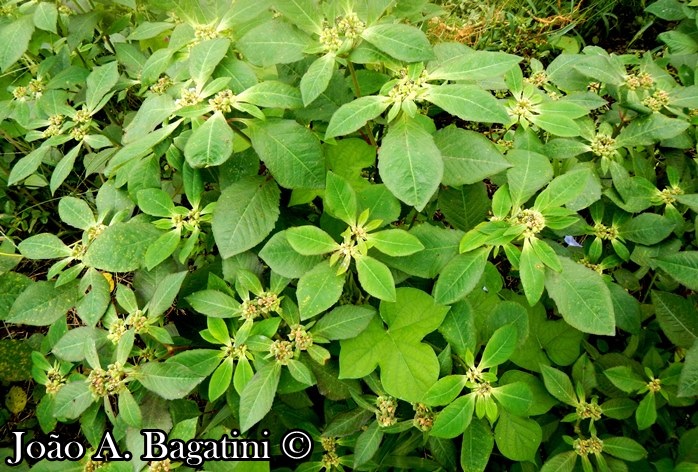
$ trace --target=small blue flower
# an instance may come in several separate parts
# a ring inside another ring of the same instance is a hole
[[[573,236],[569,235],[567,235],[566,237],[565,235],[564,242],[569,245],[567,246],[574,247],[582,247],[582,245],[577,242]]]

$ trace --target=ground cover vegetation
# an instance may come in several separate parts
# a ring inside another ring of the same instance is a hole
[[[698,278],[696,125],[698,121],[698,4],[685,1],[568,3],[532,1],[533,16],[509,2],[431,2],[420,0],[155,0],[73,1],[9,1],[0,6],[0,237],[0,392],[0,458],[13,457],[11,431],[26,430],[26,441],[58,435],[90,449],[79,462],[28,459],[13,470],[281,470],[333,470],[698,471]],[[171,440],[216,439],[237,430],[244,438],[270,438],[272,461],[236,462],[142,461],[144,429],[163,430]],[[651,49],[630,52],[600,48],[599,31],[623,28],[616,5],[644,19],[622,33],[627,44],[650,27],[663,29]],[[315,447],[301,462],[284,458],[278,442],[287,429],[307,430]],[[132,461],[91,460],[106,430]],[[506,18],[485,31],[456,34],[466,24],[490,6]]]

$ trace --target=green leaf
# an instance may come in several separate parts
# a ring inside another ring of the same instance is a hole
[[[185,271],[170,273],[163,277],[156,287],[154,293],[151,295],[147,305],[148,316],[151,318],[159,317],[164,313],[172,306],[187,275],[189,271]]]
[[[105,312],[111,300],[111,292],[108,281],[103,274],[94,269],[88,269],[80,281],[80,289],[81,293],[89,292],[83,296],[76,306],[76,310],[81,320],[88,326],[95,326]]]
[[[341,341],[340,364],[340,378],[360,378],[370,374],[379,364],[381,368],[381,382],[387,393],[401,399],[412,402],[419,402],[428,389],[437,381],[439,374],[439,363],[436,355],[431,347],[421,342],[423,337],[438,328],[449,308],[435,303],[432,297],[421,291],[413,288],[397,288],[396,293],[396,302],[380,301],[380,315],[388,326],[387,332],[378,318],[374,318],[366,329],[354,338]]]
[[[616,147],[629,146],[640,146],[651,145],[665,139],[669,139],[674,137],[687,129],[689,125],[687,121],[668,117],[660,113],[654,113],[631,121],[629,125],[623,127],[616,140]]]
[[[161,362],[149,362],[141,366],[138,379],[143,386],[167,400],[173,400],[182,398],[189,394],[197,385],[203,381],[205,377],[200,374],[181,364],[170,362],[165,363]]]
[[[33,16],[33,21],[36,28],[46,31],[57,33],[56,25],[58,17],[58,12],[55,4],[47,2],[39,2],[35,10]]]
[[[232,380],[234,361],[230,358],[226,358],[216,369],[211,377],[209,384],[208,393],[209,401],[212,402],[219,398],[229,387]]]
[[[478,183],[512,166],[491,141],[481,134],[476,132],[459,128],[454,125],[450,125],[435,133],[435,143],[443,155],[444,170],[442,184],[453,186]]]
[[[90,245],[82,261],[88,266],[109,272],[129,272],[138,269],[142,265],[147,248],[157,239],[161,232],[149,223],[133,222],[117,223],[106,228]]]
[[[27,15],[22,15],[15,19],[7,18],[0,26],[0,72],[4,72],[23,56],[27,49],[34,30],[34,24],[31,17]]]
[[[602,335],[613,335],[615,331],[615,320],[612,300],[609,289],[600,275],[596,272],[573,261],[566,257],[559,257],[562,268],[560,273],[550,270],[545,271],[545,286],[549,295],[555,302],[560,313],[567,323],[583,332]]]
[[[129,390],[125,388],[118,396],[118,403],[119,417],[128,425],[134,428],[141,428],[142,416],[140,407]]]
[[[157,266],[174,253],[179,245],[181,238],[181,229],[174,229],[162,234],[148,247],[144,259],[145,266],[147,270],[150,270]]]
[[[483,274],[489,253],[489,249],[482,248],[465,254],[459,254],[448,263],[442,270],[434,286],[433,295],[437,303],[446,304],[452,304],[463,298],[473,290]]]
[[[51,175],[49,188],[52,194],[52,196],[70,174],[73,170],[76,159],[82,146],[79,145],[74,147],[59,161]]]
[[[64,316],[75,304],[77,300],[77,282],[69,283],[56,288],[53,282],[41,281],[29,285],[15,300],[8,314],[1,315],[6,322],[34,326],[47,326]]]
[[[315,33],[319,34],[322,30],[322,17],[321,10],[315,0],[289,0],[285,1],[278,1],[274,3],[274,8],[279,10],[282,15],[290,20],[294,24],[303,30],[309,33]]]
[[[391,301],[395,301],[395,283],[392,274],[386,265],[369,256],[355,255],[355,261],[358,274],[358,278],[362,288],[371,295],[382,300]]]
[[[572,472],[575,470],[574,466],[575,466],[578,455],[575,450],[558,454],[547,460],[543,465],[540,472]]]
[[[273,229],[279,214],[280,191],[274,180],[268,180],[260,176],[244,178],[226,187],[222,192],[213,214],[212,228],[214,237],[222,258],[228,258],[252,248],[264,240]]]
[[[281,231],[274,234],[260,251],[258,255],[270,268],[274,272],[284,277],[292,279],[300,277],[317,265],[322,260],[322,256],[304,256],[295,251],[287,239],[286,231]]]
[[[338,276],[335,269],[329,265],[329,261],[325,260],[318,264],[299,279],[296,294],[301,317],[301,320],[309,319],[334,305],[339,299],[343,290],[345,278],[344,274]]]
[[[87,88],[85,102],[88,111],[93,112],[99,108],[100,103],[105,96],[116,84],[119,78],[118,64],[116,60],[103,65],[93,68],[86,80]]]
[[[138,41],[146,39],[150,39],[155,37],[166,31],[173,29],[175,25],[169,22],[149,22],[145,21],[136,26],[126,39],[129,41]]]
[[[698,395],[698,342],[694,342],[694,345],[687,351],[682,369],[679,377],[678,394],[679,397],[692,397]]]
[[[516,327],[512,324],[508,324],[496,330],[492,335],[487,343],[478,366],[480,370],[487,368],[494,367],[502,364],[508,360],[516,348],[518,335]]]
[[[325,188],[325,162],[320,143],[316,137],[310,130],[293,120],[268,120],[264,122],[257,122],[248,128],[248,130],[253,147],[279,184],[284,187],[293,189],[298,188]]]
[[[535,305],[541,297],[545,287],[545,266],[538,256],[531,243],[531,239],[525,239],[519,262],[519,271],[522,284],[526,298],[530,306]]]
[[[317,381],[314,375],[310,369],[302,362],[294,359],[289,360],[287,365],[289,372],[294,379],[300,383],[308,386],[315,385]]]
[[[387,255],[396,257],[412,255],[424,249],[424,246],[419,239],[404,230],[398,229],[390,229],[368,234],[368,241],[373,244],[376,249]]]
[[[519,416],[527,416],[533,403],[533,395],[528,385],[524,382],[514,382],[492,389],[492,394],[501,406],[510,413]]]
[[[670,293],[654,290],[652,290],[651,299],[655,309],[656,317],[660,327],[669,340],[675,345],[687,349],[691,349],[698,337],[698,318],[696,318],[696,307],[693,301],[684,297]]]
[[[85,201],[71,196],[67,196],[60,199],[58,206],[58,211],[60,219],[67,224],[75,228],[86,230],[96,223],[93,211]]]
[[[228,295],[216,290],[203,290],[194,293],[186,297],[186,301],[198,312],[211,317],[218,318],[229,318],[235,316],[240,305],[237,301]]]
[[[604,370],[604,374],[616,387],[625,392],[636,392],[642,390],[647,385],[647,381],[645,380],[629,367],[625,366],[616,366]]]
[[[574,200],[585,190],[588,181],[592,173],[588,167],[583,167],[578,169],[574,169],[553,179],[547,187],[537,197],[535,201],[534,208],[539,211],[543,211],[549,208],[562,206]]]
[[[546,156],[535,152],[520,149],[516,149],[509,152],[506,157],[512,166],[507,172],[507,179],[513,207],[519,207],[535,194],[539,190],[551,181],[553,177],[553,170],[549,160]]]
[[[7,181],[8,186],[16,184],[33,174],[39,167],[44,159],[50,152],[52,148],[48,146],[41,146],[25,156],[19,159],[13,166]]]
[[[194,45],[191,49],[189,55],[189,72],[191,77],[198,86],[203,86],[211,76],[215,68],[218,64],[227,54],[230,44],[230,40],[225,38],[215,38],[201,41]]]
[[[436,67],[429,72],[430,79],[455,81],[460,80],[475,81],[500,77],[521,62],[521,58],[515,55],[500,52],[475,50],[460,46],[457,51],[443,51],[447,46],[439,43],[435,48],[439,60],[435,61]],[[441,58],[443,52],[445,57]]]
[[[200,168],[217,166],[222,164],[230,158],[233,152],[233,131],[227,123],[225,118],[220,111],[216,111],[212,116],[205,121],[202,125],[195,129],[187,141],[184,150],[184,154],[187,161],[192,168]]]
[[[443,176],[443,163],[439,149],[435,145],[433,137],[415,119],[403,118],[389,128],[380,148],[378,166],[381,177],[386,186],[398,199],[420,211],[424,208],[438,188]]]
[[[325,91],[328,87],[334,71],[335,55],[331,53],[327,53],[314,61],[303,76],[300,83],[300,88],[302,99],[302,104],[306,107],[312,103],[321,94]]]
[[[648,455],[646,450],[638,443],[632,439],[624,437],[611,437],[603,439],[603,451],[612,456],[625,461],[635,462],[644,459]]]
[[[376,314],[376,310],[369,305],[344,305],[336,308],[323,316],[312,328],[311,333],[315,336],[319,336],[331,340],[350,339],[359,335],[365,329]]]
[[[58,237],[51,233],[42,233],[30,237],[22,241],[18,246],[19,251],[25,258],[38,260],[41,259],[53,259],[67,257],[71,257],[72,250],[61,241]]]
[[[578,401],[571,381],[567,375],[561,371],[546,365],[541,365],[541,371],[547,391],[560,401],[568,405],[576,407],[578,403]]]
[[[494,437],[492,433],[491,428],[485,420],[474,419],[466,429],[463,434],[462,440],[460,462],[461,467],[464,472],[483,472],[487,470],[487,466],[494,446]]]
[[[440,379],[426,392],[421,401],[421,402],[428,406],[443,406],[452,403],[460,394],[467,380],[464,375],[448,375]]]
[[[325,211],[331,216],[341,220],[350,225],[355,225],[358,207],[357,198],[356,194],[350,183],[343,177],[332,172],[328,171],[326,179],[326,188],[323,200]]]
[[[321,229],[315,226],[306,225],[304,226],[293,227],[286,230],[286,238],[293,249],[300,254],[305,256],[322,255],[339,249],[339,245],[331,236]]]
[[[645,245],[651,245],[656,244],[667,238],[674,230],[676,224],[664,216],[652,213],[643,213],[638,216],[630,220],[619,228],[619,235],[625,239],[634,242]]]
[[[175,214],[175,207],[171,196],[159,188],[147,188],[139,191],[137,195],[138,207],[145,213],[152,216],[164,218],[169,218]]]
[[[468,350],[474,352],[476,348],[477,338],[473,308],[467,300],[463,300],[454,304],[449,311],[439,329],[439,331],[450,345],[453,350],[459,357],[464,358]]]
[[[309,42],[309,38],[304,34],[284,21],[274,19],[253,28],[237,41],[236,46],[251,63],[264,67],[272,66],[278,64],[286,64],[302,60],[304,56],[304,51]]]
[[[255,424],[262,420],[271,409],[278,385],[281,374],[281,366],[273,361],[258,370],[247,384],[240,396],[240,426],[241,432],[245,432]]]
[[[92,394],[89,389],[86,381],[82,380],[78,380],[69,383],[63,386],[56,395],[53,414],[58,418],[74,419],[79,417],[94,401]]]
[[[367,122],[376,118],[384,112],[391,103],[388,97],[376,95],[368,95],[370,96],[361,97],[342,105],[332,116],[329,122],[325,135],[325,139],[329,139],[337,136],[341,136],[349,134],[363,127]]]
[[[698,290],[698,251],[684,251],[658,257],[656,259],[658,267],[664,270],[674,279],[692,290]]]
[[[476,85],[456,84],[449,84],[430,87],[423,98],[438,106],[449,113],[467,121],[490,123],[507,123],[510,119],[505,107],[489,92]]]
[[[287,109],[301,108],[303,104],[300,93],[296,88],[284,83],[272,80],[266,80],[247,89],[238,95],[237,99],[260,107],[273,108],[289,108]]]
[[[507,458],[514,461],[533,461],[536,453],[542,441],[542,429],[535,420],[511,415],[505,411],[501,411],[500,416],[495,428],[495,441],[500,452]]]
[[[463,231],[467,231],[473,228],[478,224],[485,221],[491,206],[491,202],[487,194],[487,189],[483,181],[472,185],[466,185],[446,188],[439,191],[438,202],[438,206],[449,224],[455,228]],[[453,175],[449,168],[449,159],[444,153],[444,178],[449,174]],[[437,146],[438,144],[438,132],[437,134]],[[444,150],[441,147],[443,155]]]
[[[656,401],[654,394],[648,392],[639,403],[635,415],[637,424],[640,431],[647,429],[655,423],[657,418]]]
[[[353,465],[354,469],[368,462],[377,452],[381,443],[384,434],[377,421],[374,421],[357,437],[354,449],[354,460]]]
[[[466,395],[458,398],[440,412],[439,412],[434,421],[430,434],[436,437],[449,438],[454,438],[463,433],[472,421],[475,403],[475,399],[474,395]]]
[[[407,62],[414,62],[425,61],[433,58],[434,56],[429,40],[423,32],[416,27],[404,24],[381,24],[371,26],[365,29],[361,35],[363,39],[367,41],[380,50],[399,60]]]

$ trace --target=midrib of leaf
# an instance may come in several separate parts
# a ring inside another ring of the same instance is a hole
[[[307,173],[317,180],[317,177],[305,163],[302,159],[301,159],[287,147],[284,143],[279,140],[271,133],[265,132],[271,141],[275,142],[284,149],[287,153],[291,155],[291,157],[305,169]]]
[[[230,233],[229,241],[232,242],[237,237],[237,233],[238,229],[242,227],[242,224],[246,217],[247,212],[251,208],[258,198],[262,198],[260,194],[264,191],[264,187],[260,187],[256,189],[253,196],[245,207],[236,224],[233,229]],[[266,183],[262,184],[266,186]]]
[[[685,332],[690,334],[694,339],[698,338],[698,334],[691,331],[689,327],[684,324],[664,302],[660,297],[654,297],[659,301],[666,311],[666,312],[670,314],[672,319],[681,326],[681,327]]]
[[[560,280],[566,284],[570,290],[571,290],[582,305],[590,312],[591,312],[597,324],[600,320],[597,314],[586,301],[586,299],[582,296],[579,293],[575,288],[575,286],[569,282],[566,278],[560,276]]]
[[[391,291],[389,286],[383,283],[383,281],[371,268],[370,264],[367,264],[364,259],[362,264],[365,270],[371,275],[374,280],[376,280],[383,289],[389,292]]]

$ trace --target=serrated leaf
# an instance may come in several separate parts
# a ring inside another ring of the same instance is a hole
[[[380,50],[399,60],[407,62],[416,62],[429,60],[434,57],[430,42],[424,33],[416,27],[404,24],[378,24],[365,29],[362,33],[361,37]]]
[[[272,108],[289,108],[287,109],[301,108],[303,104],[300,93],[296,88],[287,84],[278,81],[270,80],[256,84],[239,94],[236,99],[261,107]]]
[[[295,251],[288,241],[286,235],[286,231],[275,233],[267,242],[258,254],[261,259],[270,267],[272,271],[286,278],[298,278],[313,268],[322,260],[322,256],[304,256]]]
[[[322,317],[313,327],[311,333],[315,336],[319,336],[331,340],[349,339],[355,337],[366,328],[371,320],[376,315],[376,310],[369,305],[344,305],[334,309]]]
[[[202,86],[211,76],[215,68],[227,53],[230,45],[230,40],[226,38],[214,38],[201,41],[194,45],[191,49],[189,55],[189,73],[197,85]]]
[[[58,17],[58,11],[55,4],[47,2],[39,2],[35,10],[33,16],[33,21],[36,28],[55,33],[57,33],[56,25]]]
[[[290,228],[286,231],[286,239],[293,249],[300,254],[305,256],[322,255],[339,249],[339,245],[331,236],[321,229],[315,226],[307,225]]]
[[[698,338],[698,320],[695,315],[696,311],[695,303],[689,299],[675,294],[654,290],[651,292],[651,299],[655,309],[656,317],[660,327],[669,340],[675,345],[686,349],[690,349]]]
[[[459,254],[448,263],[442,270],[434,286],[433,295],[437,302],[443,304],[451,304],[456,302],[466,296],[473,290],[483,274],[489,253],[489,249],[482,248],[465,254]]]
[[[698,290],[698,251],[683,251],[667,255],[662,255],[656,259],[658,266],[669,274],[674,279],[692,290]]]
[[[535,152],[518,149],[508,152],[506,157],[512,166],[507,172],[507,179],[513,207],[519,207],[535,194],[535,192],[541,189],[553,179],[553,170],[549,160],[546,156]]]
[[[472,420],[475,404],[475,400],[474,395],[466,395],[458,398],[440,412],[439,412],[434,421],[430,434],[436,437],[449,438],[454,438],[463,433]]]
[[[349,225],[354,225],[356,221],[358,206],[356,193],[349,182],[344,178],[328,170],[326,181],[326,187],[323,202],[327,213],[334,217],[343,221]]]
[[[355,258],[356,266],[358,274],[358,278],[362,288],[371,295],[382,300],[395,301],[395,283],[392,274],[386,265],[369,256],[357,256]]]
[[[109,272],[128,272],[138,269],[143,263],[145,254],[149,246],[160,236],[161,232],[149,223],[135,222],[113,224],[108,227],[91,243],[82,261],[88,266]]]
[[[664,216],[652,213],[643,213],[630,220],[619,228],[619,235],[625,239],[634,242],[645,245],[651,245],[656,244],[667,238],[673,231],[676,224]]]
[[[233,132],[222,113],[218,110],[200,126],[196,128],[187,141],[184,150],[184,154],[187,161],[192,168],[201,168],[217,166],[222,164],[230,158],[233,152]]]
[[[0,26],[0,72],[4,72],[20,59],[27,49],[34,30],[34,24],[30,15],[22,15],[15,19],[7,18]]]
[[[390,101],[387,97],[375,95],[368,95],[370,96],[361,97],[343,105],[332,115],[325,135],[325,139],[346,135],[351,133],[357,130],[363,126],[369,121],[378,117],[390,105]]]
[[[167,400],[173,400],[185,397],[188,394],[200,383],[204,380],[205,376],[202,376],[200,372],[195,372],[184,365],[172,362],[149,362],[142,365],[139,372],[138,380],[145,388],[157,394]]]
[[[687,351],[683,366],[679,377],[678,394],[679,397],[690,397],[698,395],[698,342],[694,342],[694,345]]]
[[[478,366],[479,370],[500,365],[507,361],[516,348],[518,335],[516,327],[512,324],[508,324],[496,330],[492,335],[487,343]]]
[[[611,437],[603,439],[603,449],[605,453],[625,461],[635,462],[644,459],[648,454],[646,450],[638,443],[632,439],[624,437]]]
[[[298,304],[301,316],[301,320],[306,320],[333,306],[339,299],[343,290],[345,278],[344,274],[337,276],[336,269],[329,265],[329,261],[326,260],[318,264],[299,279],[296,294],[298,300]]]
[[[460,465],[464,472],[483,472],[487,470],[487,466],[494,446],[494,436],[489,425],[485,420],[473,419],[469,426],[465,429],[462,439]]]
[[[490,93],[478,86],[462,84],[449,84],[431,87],[423,98],[429,101],[451,114],[467,121],[490,123],[505,123],[509,121],[509,116],[504,106]]]
[[[186,297],[187,302],[198,312],[214,318],[229,318],[235,316],[240,305],[237,301],[228,295],[216,290],[203,290],[194,293]]]
[[[378,250],[387,255],[396,257],[412,255],[424,249],[424,246],[419,239],[404,230],[398,229],[390,229],[368,234],[368,239],[374,246]]]
[[[77,282],[72,282],[56,288],[54,282],[41,281],[29,285],[15,300],[8,314],[1,315],[6,322],[34,326],[47,326],[52,324],[57,320],[65,315],[68,310],[74,306],[77,300]]]
[[[275,396],[281,374],[281,366],[275,362],[271,362],[258,370],[247,384],[240,396],[240,428],[243,433],[263,419],[271,409]]]
[[[541,365],[541,371],[546,388],[548,392],[561,402],[571,406],[576,406],[578,402],[572,383],[568,376],[564,373],[552,367],[545,365]]]
[[[251,63],[264,67],[295,62],[304,58],[304,51],[310,39],[303,33],[287,23],[278,19],[274,19],[253,28],[237,41],[236,45]]]
[[[321,94],[325,91],[328,87],[334,71],[335,54],[329,53],[315,60],[308,69],[301,79],[300,88],[303,106],[308,106]]]
[[[116,84],[119,78],[118,64],[116,60],[103,65],[93,68],[86,80],[87,88],[85,102],[88,111],[93,112],[97,110],[100,103],[105,96]]]
[[[505,411],[501,411],[499,419],[495,427],[495,440],[498,448],[501,453],[510,460],[519,461],[529,461],[533,460],[542,440],[542,430],[538,423],[532,419],[515,416],[510,414]]]

